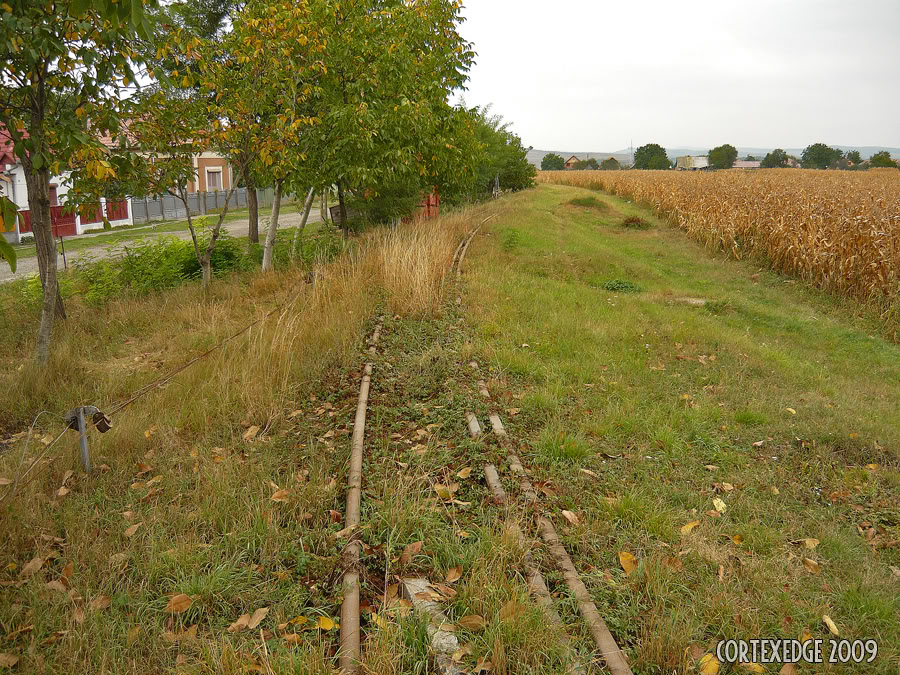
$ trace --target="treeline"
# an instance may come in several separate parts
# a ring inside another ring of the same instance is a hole
[[[454,204],[488,197],[494,189],[515,190],[533,185],[534,170],[518,137],[490,109],[450,104],[451,94],[464,88],[476,52],[459,33],[461,3],[450,0],[321,0],[311,3],[282,0],[159,3],[154,0],[74,0],[64,3],[14,3],[0,15],[0,38],[10,51],[0,69],[0,119],[25,170],[43,291],[37,359],[46,363],[52,323],[65,313],[56,275],[56,249],[50,226],[50,178],[66,172],[71,182],[67,204],[73,208],[107,197],[171,194],[185,202],[190,184],[196,180],[198,154],[210,150],[227,157],[235,178],[231,187],[274,187],[276,196],[261,264],[264,270],[272,269],[281,195],[304,195],[307,215],[315,192],[335,191],[342,225],[347,228],[354,217],[385,221],[412,214],[425,195],[437,190],[444,203]],[[209,223],[208,237],[199,237],[194,219],[188,216],[194,254],[206,285],[225,212]],[[2,211],[6,223],[17,216],[6,199]],[[12,250],[0,244],[0,254],[15,264]]]

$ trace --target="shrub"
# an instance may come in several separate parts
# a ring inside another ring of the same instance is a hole
[[[505,229],[501,235],[502,241],[502,248],[508,252],[513,250],[521,244],[521,236],[519,231],[514,229]]]
[[[626,228],[646,230],[650,228],[651,224],[641,217],[632,215],[627,217],[622,221],[621,225]]]
[[[593,196],[574,198],[568,202],[575,206],[586,208],[590,208],[602,211],[609,210],[609,205],[604,201],[600,200]]]
[[[605,290],[613,292],[640,292],[642,289],[637,285],[627,280],[614,279],[605,282],[602,286]]]

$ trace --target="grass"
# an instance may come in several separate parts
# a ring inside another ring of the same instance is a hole
[[[847,638],[878,638],[881,656],[866,672],[897,672],[900,609],[890,565],[898,566],[898,347],[877,337],[878,318],[854,314],[851,305],[705,251],[637,206],[606,196],[610,210],[572,209],[584,189],[544,186],[499,201],[500,213],[471,244],[459,307],[445,272],[462,233],[493,208],[444,217],[430,225],[372,232],[331,264],[216,280],[208,299],[192,284],[139,299],[114,300],[100,311],[75,300],[58,340],[51,378],[24,366],[35,317],[15,314],[0,375],[2,427],[18,432],[37,409],[65,410],[78,400],[106,406],[286,300],[276,317],[116,416],[111,433],[90,436],[97,463],[108,467],[89,477],[77,471],[77,439],[67,435],[55,462],[14,501],[0,504],[5,589],[0,599],[4,652],[17,654],[30,671],[195,672],[333,672],[337,631],[309,628],[317,618],[339,615],[344,480],[366,336],[377,313],[384,317],[367,418],[362,511],[363,660],[373,673],[429,673],[427,624],[392,593],[400,575],[422,575],[438,583],[457,565],[463,573],[442,607],[452,622],[473,613],[485,618],[483,630],[457,629],[467,669],[487,659],[496,673],[564,673],[573,659],[597,673],[591,639],[559,572],[542,546],[532,545],[573,643],[570,653],[528,597],[517,528],[534,537],[532,513],[518,505],[495,506],[478,474],[487,461],[496,464],[510,496],[519,493],[493,438],[470,439],[464,416],[498,410],[598,608],[638,673],[690,672],[720,638],[827,636],[820,616],[830,614]],[[232,621],[263,606],[270,611],[256,631],[228,632]],[[74,599],[47,586],[72,562]],[[20,439],[0,459],[0,476],[12,475],[23,447]],[[190,594],[193,604],[181,615],[165,612],[171,593]],[[608,279],[630,280],[645,292],[624,294],[599,288]],[[620,550],[635,554],[639,568],[627,576],[617,563]],[[27,581],[19,572],[36,555],[47,562]],[[617,227],[632,214],[655,225],[645,230]],[[90,611],[90,600],[108,595],[110,608]],[[40,434],[59,431],[60,423],[42,418]],[[821,666],[816,672],[859,672],[852,667]],[[491,402],[478,395],[478,378],[486,380]],[[818,575],[806,570],[803,556],[821,564]],[[435,485],[452,487],[453,501],[441,497]],[[578,526],[562,519],[563,508],[578,515]],[[278,489],[290,490],[287,501],[271,500]]]
[[[822,614],[832,616],[845,638],[877,638],[882,652],[866,672],[895,673],[900,659],[900,603],[892,565],[900,567],[900,475],[897,449],[900,445],[900,347],[879,337],[879,320],[853,304],[705,250],[640,207],[604,194],[612,209],[655,225],[650,229],[597,229],[622,222],[603,212],[572,210],[569,205],[590,193],[570,187],[546,186],[511,198],[491,227],[497,233],[514,223],[521,243],[510,251],[495,236],[477,240],[470,253],[470,319],[474,358],[490,367],[491,392],[504,404],[521,410],[505,422],[536,482],[554,488],[544,507],[558,515],[561,509],[576,511],[583,523],[563,536],[603,615],[639,673],[661,673],[695,667],[691,650],[709,651],[721,637],[798,637],[803,628],[827,638]],[[597,293],[597,279],[624,278],[644,289],[644,294]],[[640,563],[626,579],[617,561],[618,551],[631,551]],[[859,672],[854,666],[818,666],[815,672]],[[818,575],[804,569],[803,556],[821,564]],[[815,550],[793,543],[808,538],[820,540]],[[727,511],[716,517],[713,498],[725,501]],[[696,519],[701,524],[683,535],[680,527]],[[582,438],[569,453],[565,438]]]
[[[188,231],[187,219],[172,221],[163,221],[148,225],[143,223],[117,227],[107,233],[96,234],[104,230],[89,231],[90,236],[66,237],[64,243],[67,254],[88,248],[114,246],[124,242],[132,241],[149,235]],[[13,246],[19,259],[37,256],[34,242]],[[225,223],[249,217],[247,209],[230,210],[224,219]],[[302,202],[282,205],[281,214],[295,213],[302,208]],[[271,207],[259,209],[260,226],[264,228],[271,211]],[[216,217],[212,214],[204,218],[208,221]],[[203,217],[199,216],[194,219],[195,223]]]

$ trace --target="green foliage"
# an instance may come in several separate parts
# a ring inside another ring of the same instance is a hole
[[[768,153],[767,153],[761,163],[761,168],[783,168],[788,166],[788,161],[789,159],[787,153],[782,149],[778,148]]]
[[[592,451],[590,444],[582,434],[566,430],[561,424],[555,424],[542,429],[536,440],[537,455],[546,461],[555,462],[578,462],[588,457]]]
[[[852,150],[846,153],[846,159],[853,163],[855,165],[859,164],[863,161],[860,152],[857,150]]]
[[[614,279],[605,282],[601,287],[605,290],[613,292],[639,292],[642,290],[640,286],[632,282],[627,280]]]
[[[801,157],[801,163],[804,168],[825,169],[836,166],[838,162],[843,156],[842,151],[830,147],[823,143],[816,143],[806,147],[803,151]]]
[[[499,176],[501,190],[517,191],[534,186],[536,169],[527,159],[527,149],[522,146],[520,137],[509,129],[509,123],[503,121],[502,116],[490,114],[490,106],[472,108],[469,112],[474,122],[476,139],[483,149],[476,166],[475,199],[483,198],[491,194],[494,177]]]
[[[617,170],[621,169],[621,166],[617,159],[613,157],[609,157],[601,162],[600,165],[600,170]]]
[[[594,158],[589,158],[585,160],[579,160],[575,162],[573,168],[576,170],[598,170],[600,167],[596,159]]]
[[[593,196],[588,196],[586,197],[577,197],[570,200],[569,203],[576,206],[604,211],[610,209],[607,203]]]
[[[621,224],[624,227],[634,229],[639,229],[643,230],[648,229],[652,226],[648,221],[639,216],[632,215],[624,218]]]
[[[541,170],[560,170],[564,169],[565,161],[560,155],[553,153],[549,153],[543,157],[541,161]]]
[[[709,151],[708,156],[709,162],[712,167],[716,169],[728,169],[732,167],[737,157],[738,153],[735,147],[729,144],[725,144],[716,147]]]
[[[873,155],[869,162],[872,167],[887,167],[894,168],[899,165],[893,160],[892,160],[888,151],[882,151]]]
[[[634,152],[634,169],[657,169],[670,168],[670,163],[664,148],[658,144],[652,143],[641,146]]]
[[[6,231],[15,232],[18,216],[18,210],[17,205],[8,198],[4,196],[0,196],[0,259],[5,259],[9,265],[13,273],[16,271],[16,255],[15,251],[2,234]]]

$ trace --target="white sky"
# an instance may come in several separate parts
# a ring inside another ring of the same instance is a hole
[[[802,147],[818,141],[836,145],[876,145],[900,147],[900,0],[664,0],[562,0],[538,2],[531,0],[467,0],[461,32],[478,54],[465,97],[469,105],[495,104],[493,110],[511,122],[527,147],[609,152],[654,141],[668,147],[711,147],[725,142],[741,147]]]

